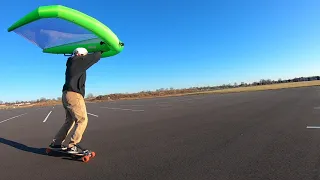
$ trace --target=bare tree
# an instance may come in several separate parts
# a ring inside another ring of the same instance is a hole
[[[91,93],[90,92],[87,96],[87,98],[93,98],[95,96]]]
[[[42,102],[46,101],[46,98],[42,97],[43,98],[40,98],[41,103]]]

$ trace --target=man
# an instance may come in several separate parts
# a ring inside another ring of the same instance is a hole
[[[88,123],[88,119],[85,102],[84,100],[85,94],[86,70],[99,61],[101,57],[102,52],[98,52],[90,54],[88,52],[85,48],[78,48],[74,50],[72,57],[68,58],[66,65],[67,66],[65,74],[65,83],[63,87],[62,99],[63,107],[65,108],[66,116],[65,122],[55,136],[52,143],[48,146],[55,149],[60,149],[67,150],[68,153],[79,153],[82,149],[79,145],[83,135]],[[67,147],[63,146],[63,142],[74,126],[75,126],[75,130]]]

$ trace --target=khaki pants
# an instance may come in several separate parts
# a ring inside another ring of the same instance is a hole
[[[68,91],[64,91],[62,97],[62,102],[65,109],[66,115],[65,123],[62,126],[56,135],[53,140],[55,145],[59,145],[63,143],[65,139],[75,125],[75,129],[74,132],[71,137],[68,147],[71,147],[79,143],[81,140],[88,123],[88,119],[85,102],[84,99],[81,94],[74,92]]]

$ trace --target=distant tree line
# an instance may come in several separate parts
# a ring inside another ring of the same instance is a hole
[[[195,87],[179,89],[169,88],[161,88],[154,91],[143,91],[136,93],[120,93],[104,95],[97,96],[95,99],[100,100],[114,100],[132,98],[137,98],[148,97],[166,95],[182,94],[189,93],[214,90],[225,89],[241,87],[259,86],[261,85],[276,84],[285,83],[296,82],[309,81],[320,80],[320,76],[314,76],[310,77],[303,77],[284,80],[280,79],[276,80],[265,79],[261,79],[261,80],[256,82],[248,83],[241,82],[240,84],[236,83],[232,84],[225,84],[218,86]]]
[[[320,76],[311,76],[309,77],[301,77],[290,79],[282,80],[281,78],[277,80],[265,79],[261,79],[260,81],[249,83],[243,83],[245,82],[230,84],[225,84],[218,86],[195,87],[179,89],[169,88],[162,88],[158,89],[155,91],[144,91],[136,93],[132,93],[118,94],[100,95],[96,97],[91,93],[87,94],[86,99],[97,99],[99,100],[110,99],[129,98],[141,97],[150,96],[154,96],[166,94],[171,94],[188,93],[200,91],[215,90],[231,88],[242,87],[258,86],[263,85],[278,84],[283,83],[298,82],[311,81],[320,80]],[[51,101],[61,101],[61,97],[60,97],[49,99],[43,97],[37,100],[27,101],[5,102],[4,102],[0,100],[0,104],[4,104],[8,105],[24,103],[37,103]]]
[[[262,79],[259,81],[254,82],[250,83],[246,83],[242,82],[240,84],[236,83],[232,84],[225,84],[218,86],[197,87],[195,87],[191,88],[193,89],[204,90],[213,90],[230,88],[243,87],[258,86],[263,85],[278,84],[283,83],[298,82],[311,81],[320,80],[320,76],[312,76],[310,77],[302,77],[290,79],[283,80],[280,78],[277,80],[266,79]]]

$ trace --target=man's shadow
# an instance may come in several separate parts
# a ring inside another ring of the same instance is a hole
[[[59,157],[65,157],[62,159],[71,160],[73,159],[71,158],[65,158],[67,157],[71,157],[67,155],[69,154],[59,153],[58,152],[47,154],[46,152],[46,148],[40,148],[30,147],[20,143],[9,140],[2,138],[0,138],[0,143],[7,145],[12,147],[23,151],[40,155],[50,156]]]
[[[12,147],[26,152],[42,155],[47,155],[46,152],[46,148],[38,148],[30,147],[20,143],[9,140],[2,138],[0,138],[0,143],[5,144]]]

